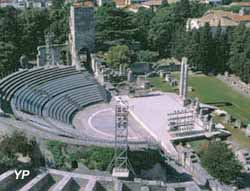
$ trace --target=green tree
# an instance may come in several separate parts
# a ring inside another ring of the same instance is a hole
[[[114,149],[109,148],[91,147],[85,151],[84,161],[85,165],[86,165],[91,169],[93,169],[106,170],[108,166],[114,155]]]
[[[189,35],[185,30],[185,28],[181,25],[177,26],[176,27],[175,32],[172,37],[171,50],[171,56],[172,56],[176,58],[180,59],[184,56],[187,56],[185,50],[186,52],[186,47],[190,48],[190,46],[192,46],[189,42]]]
[[[43,10],[37,9],[33,9],[17,10],[12,7],[0,8],[0,42],[8,43],[16,47],[15,54],[16,55],[11,57],[16,59],[15,62],[17,62],[18,58],[22,55],[26,55],[30,59],[35,59],[37,52],[37,46],[44,45],[45,43],[44,37],[46,32],[50,31],[55,34],[55,38],[54,43],[64,43],[68,39],[69,25],[68,20],[69,12],[69,8],[68,6],[58,9],[48,9]]]
[[[135,36],[135,40],[140,42],[142,48],[145,49],[149,48],[147,39],[148,37],[148,33],[150,25],[150,22],[154,15],[154,12],[150,9],[140,8],[138,12],[136,13],[132,19],[133,25],[137,27],[137,31]]]
[[[52,0],[52,8],[55,9],[59,9],[63,7],[64,6],[64,2],[66,1],[63,0]]]
[[[241,171],[241,166],[237,160],[236,159],[234,154],[228,147],[225,143],[221,142],[213,142],[208,145],[208,148],[201,153],[201,162],[203,166],[204,166],[211,175],[223,182],[227,183],[231,183],[236,180],[236,178],[240,175]]]
[[[2,173],[6,171],[16,167],[17,163],[17,158],[14,154],[8,155],[7,155],[1,151],[0,152],[0,173]]]
[[[128,46],[124,45],[118,45],[110,48],[110,49],[105,56],[106,62],[111,66],[114,68],[118,69],[121,64],[124,67],[128,66],[130,64],[131,60],[131,52]]]
[[[63,153],[63,149],[65,148],[65,144],[61,142],[57,141],[49,141],[47,144],[48,150],[52,153],[56,169],[57,168],[63,168],[65,167],[66,157]]]
[[[18,132],[14,132],[11,136],[6,136],[1,142],[1,146],[0,150],[5,154],[10,155],[18,153],[22,153],[25,156],[29,155],[30,157],[32,153],[32,148],[33,148],[31,144],[27,138],[23,133]]]
[[[15,71],[17,68],[17,64],[18,56],[16,50],[17,52],[17,48],[11,43],[1,42],[0,40],[0,74],[1,76],[5,76],[11,72]]]
[[[191,9],[190,5],[189,0],[180,0],[180,1],[176,3],[176,5],[174,9],[174,14],[176,22],[183,23],[185,22],[187,18],[191,17]]]
[[[0,9],[0,41],[6,42],[10,42],[15,45],[18,44],[19,41],[21,36],[21,29],[19,21],[18,16],[20,13],[21,12],[12,7],[6,7]],[[15,43],[17,44],[14,44]]]
[[[232,0],[222,0],[222,4],[224,5],[228,5],[233,2],[232,1]]]
[[[200,3],[198,0],[193,0],[195,1],[191,1],[190,4],[190,12],[191,16],[189,17],[193,18],[197,18],[203,16],[205,12],[207,12],[210,8],[211,10],[211,5],[207,4]]]
[[[69,25],[68,21],[69,15],[69,8],[67,7],[59,9],[52,9],[49,13],[49,21],[50,25],[46,27],[46,30],[51,32],[55,35],[54,42],[54,43],[59,44],[66,43],[64,42],[68,40],[69,29]]]
[[[188,33],[188,42],[186,47],[185,48],[185,53],[189,61],[190,66],[196,69],[199,68],[202,58],[201,59],[200,48],[200,32],[197,30],[193,31]]]
[[[186,55],[189,59],[192,67],[205,73],[211,72],[215,70],[214,69],[213,67],[215,62],[215,45],[210,26],[207,24],[199,30],[196,30],[189,33],[189,40],[185,49]]]
[[[29,156],[31,159],[31,163],[27,164],[31,167],[31,166],[34,167],[35,165],[39,166],[42,164],[39,162],[34,160],[38,158],[38,152],[39,148],[35,147],[36,143],[33,139],[32,141],[28,140],[26,136],[22,133],[18,132],[14,132],[14,133],[8,136],[4,136],[1,141],[0,144],[1,145],[0,150],[0,173],[3,169],[3,171],[13,168],[21,167],[22,165],[17,159],[16,153],[20,153],[24,156]],[[36,149],[36,152],[33,151]],[[36,156],[33,155],[36,154]]]
[[[198,63],[198,69],[204,72],[205,73],[207,73],[211,71],[213,62],[214,55],[213,52],[214,48],[213,45],[213,40],[212,36],[211,29],[208,23],[206,23],[206,24],[200,31],[200,52],[201,61],[202,62]]]
[[[106,51],[111,45],[125,44],[129,45],[130,44],[134,41],[136,34],[137,29],[134,25],[132,21],[133,15],[134,14],[115,7],[111,4],[112,5],[108,4],[97,9],[95,17],[96,17],[96,40],[97,46],[96,46],[98,50],[104,50]]]
[[[138,61],[143,62],[153,62],[157,61],[159,54],[157,52],[146,50],[142,50],[137,52],[137,57]]]
[[[212,66],[214,70],[215,73],[224,73],[227,69],[227,64],[229,57],[230,45],[228,41],[228,31],[223,30],[219,27],[216,32],[213,39],[214,43],[214,62]]]
[[[250,81],[250,50],[249,46],[250,40],[249,35],[250,37],[250,29],[245,27],[244,25],[240,25],[240,26],[235,28],[232,32],[232,34],[230,38],[232,42],[231,41],[230,53],[230,57],[228,63],[230,68],[232,72],[239,76],[243,81],[249,83]]]
[[[22,54],[26,55],[30,58],[35,58],[37,53],[37,46],[46,44],[44,38],[46,29],[48,28],[50,23],[48,15],[49,14],[48,10],[29,9],[24,11],[19,15],[19,17],[20,21],[23,28],[22,33],[21,44],[19,48],[22,50]]]
[[[161,57],[168,56],[170,55],[170,52],[172,35],[174,27],[174,23],[173,16],[172,18],[174,8],[170,6],[165,6],[162,8],[160,8],[152,19],[150,23],[150,28],[148,34],[148,41],[152,50],[154,51],[158,51]]]

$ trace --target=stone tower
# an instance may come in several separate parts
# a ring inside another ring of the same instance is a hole
[[[180,99],[181,97],[184,103],[184,106],[187,99],[188,87],[188,69],[187,58],[183,57],[182,60],[181,67],[180,78],[179,93]]]
[[[72,6],[71,5],[70,16],[70,33],[69,40],[71,56],[71,61],[73,66],[76,66],[77,70],[81,68],[81,55],[85,56],[87,61],[87,66],[84,67],[86,67],[90,65],[90,54],[94,51],[95,45],[95,27],[94,12],[94,8],[92,7],[85,6],[79,3]]]

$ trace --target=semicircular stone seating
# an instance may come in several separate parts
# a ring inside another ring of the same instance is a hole
[[[75,67],[70,66],[58,67],[56,66],[47,68],[41,67],[28,70],[22,70],[14,73],[6,77],[0,81],[0,91],[1,101],[8,103],[12,110],[19,110],[33,115],[37,115],[43,117],[47,117],[64,122],[65,123],[71,124],[74,116],[77,111],[81,110],[85,107],[96,103],[106,101],[105,89],[97,83],[93,76],[86,71],[85,70],[81,71],[76,70]]]

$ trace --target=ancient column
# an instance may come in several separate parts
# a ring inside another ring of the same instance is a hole
[[[181,66],[180,78],[179,87],[179,96],[182,97],[183,95],[183,80],[184,68],[184,64],[182,61]]]
[[[127,76],[127,80],[128,82],[132,82],[133,80],[133,73],[131,69],[129,69],[128,72]]]
[[[183,101],[185,101],[187,97],[188,89],[188,66],[185,62],[184,68],[184,72],[183,87]]]
[[[185,101],[187,97],[188,85],[188,71],[187,58],[185,57],[182,58],[181,67],[180,80],[179,91],[179,95],[183,100],[184,101]]]
[[[215,127],[215,124],[213,118],[211,118],[209,122],[209,129],[208,130],[210,134],[214,129]]]

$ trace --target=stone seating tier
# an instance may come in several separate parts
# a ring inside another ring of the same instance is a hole
[[[14,73],[0,81],[1,92],[1,99],[8,103],[11,107],[13,111],[17,110],[42,117],[46,118],[46,117],[66,123],[71,124],[73,118],[77,111],[81,110],[92,104],[105,101],[105,89],[99,85],[94,78],[94,77],[84,70],[80,72],[70,65],[65,67],[37,68],[36,69],[24,70]]]

